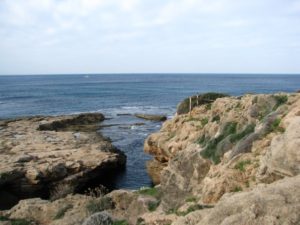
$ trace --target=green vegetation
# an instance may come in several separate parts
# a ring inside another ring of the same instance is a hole
[[[271,124],[269,128],[270,129],[268,129],[266,134],[273,132],[277,132],[276,131],[283,133],[285,130],[284,128],[279,126],[281,122],[281,119],[280,118],[276,118]]]
[[[274,106],[273,110],[275,110],[281,105],[287,102],[288,100],[288,96],[286,95],[276,95],[272,96],[274,97],[276,101],[276,105]]]
[[[219,122],[220,121],[220,117],[221,116],[217,115],[212,118],[212,122],[216,122],[214,121]]]
[[[205,145],[207,140],[205,136],[206,135],[203,135],[195,142],[203,146]]]
[[[210,159],[216,164],[220,162],[220,156],[216,154],[217,145],[225,138],[228,136],[236,133],[237,123],[235,122],[229,122],[227,123],[226,123],[221,134],[219,136],[208,141],[203,151],[201,151],[201,155],[205,158],[209,158]]]
[[[255,126],[255,124],[250,124],[246,126],[246,128],[240,132],[235,134],[232,134],[230,137],[230,141],[233,143],[235,143],[243,138],[249,134],[254,132]]]
[[[139,194],[152,196],[155,197],[159,197],[160,194],[158,189],[154,187],[152,188],[145,188],[141,189],[137,192],[139,192]]]
[[[187,202],[196,202],[197,201],[196,197],[191,196],[191,197],[188,198],[184,201]]]
[[[229,95],[225,94],[219,93],[209,92],[211,93],[206,93],[198,95],[198,99],[197,96],[192,96],[191,99],[191,105],[193,109],[196,105],[210,104],[216,100],[217,98],[226,97]],[[180,114],[185,114],[189,112],[190,104],[190,98],[186,98],[179,104],[177,108],[177,112],[180,116]],[[206,106],[208,110],[210,107],[210,106]]]
[[[99,199],[94,199],[89,202],[86,207],[89,212],[92,213],[103,211],[108,209],[112,209],[114,206],[112,201],[111,198],[107,197],[103,197]]]
[[[236,186],[233,191],[234,192],[238,192],[242,191],[242,188],[238,186]]]
[[[125,220],[117,220],[113,222],[112,225],[129,225],[129,223]]]
[[[141,225],[145,223],[143,222],[145,222],[143,218],[139,217],[136,222],[136,225]]]
[[[148,210],[152,212],[156,210],[160,203],[160,201],[150,201],[147,206],[148,206]]]
[[[206,118],[201,119],[201,125],[204,126],[208,123],[208,118],[204,117]]]
[[[246,161],[241,161],[236,164],[234,168],[240,170],[242,172],[246,171],[245,170],[245,166],[251,164],[251,161],[249,160],[244,160]]]
[[[69,209],[73,208],[74,207],[70,204],[68,204],[68,205],[60,209],[59,210],[56,215],[55,214],[54,220],[63,218],[65,214]]]
[[[207,110],[211,110],[212,105],[213,104],[209,103],[205,105],[205,109]]]

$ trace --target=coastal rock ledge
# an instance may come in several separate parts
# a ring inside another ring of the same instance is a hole
[[[123,167],[126,162],[126,156],[112,145],[109,139],[105,138],[97,131],[99,127],[100,122],[104,120],[104,116],[100,113],[88,113],[84,114],[63,116],[39,116],[0,121],[0,192],[7,191],[18,198],[42,196],[37,193],[43,193],[44,197],[51,195],[50,190],[54,190],[61,185],[67,186],[73,190],[82,188],[87,182],[99,176],[109,170],[113,171]]]

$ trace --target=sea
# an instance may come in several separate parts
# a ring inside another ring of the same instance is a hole
[[[161,74],[80,74],[76,75],[44,75],[0,76],[0,119],[39,115],[62,115],[89,112],[102,112],[107,119],[103,123],[103,127],[100,132],[111,139],[114,145],[127,154],[127,163],[126,170],[119,174],[113,182],[115,188],[137,189],[141,187],[153,185],[146,171],[145,164],[152,157],[143,151],[144,140],[150,134],[159,130],[163,123],[143,120],[135,117],[133,113],[164,114],[170,119],[175,115],[177,104],[186,97],[196,94],[208,92],[221,92],[236,96],[250,93],[297,92],[300,88],[300,75],[275,74]]]

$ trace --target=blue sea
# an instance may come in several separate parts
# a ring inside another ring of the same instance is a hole
[[[212,92],[220,92],[232,95],[241,95],[247,93],[295,92],[300,89],[300,75],[293,75],[233,74],[115,74],[83,75],[39,75],[31,76],[0,76],[0,119],[34,115],[56,115],[86,112],[101,112],[109,119],[103,123],[112,126],[103,128],[101,132],[112,139],[114,144],[127,154],[127,167],[125,172],[119,175],[115,182],[115,188],[123,188],[134,189],[144,186],[150,186],[151,182],[145,170],[145,162],[152,157],[143,153],[143,144],[145,139],[149,134],[159,130],[161,126],[161,122],[151,122],[136,118],[131,115],[119,115],[123,114],[145,113],[154,114],[166,114],[170,119],[174,114],[178,103],[186,97],[197,93]],[[133,125],[141,122],[146,124],[141,126]]]

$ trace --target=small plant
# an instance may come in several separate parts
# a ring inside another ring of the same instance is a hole
[[[204,117],[206,118],[201,119],[201,125],[204,126],[208,123],[208,118]]]
[[[191,205],[186,211],[182,212],[177,212],[175,213],[179,216],[184,216],[188,214],[197,210],[201,210],[207,208],[211,208],[213,207],[209,205],[205,205],[195,204],[196,205]]]
[[[281,119],[280,118],[276,118],[272,123],[269,128],[267,132],[268,133],[275,132],[277,131],[282,133],[286,130],[284,128],[279,126],[281,122]]]
[[[211,110],[212,106],[212,105],[213,104],[209,103],[205,105],[205,109],[208,111],[209,110]]]
[[[245,183],[245,184],[248,189],[250,185],[248,179]]]
[[[196,202],[197,201],[196,197],[191,196],[191,197],[188,198],[184,201],[187,202]]]
[[[219,122],[220,121],[220,117],[221,116],[217,115],[212,118],[212,122]]]
[[[65,214],[69,209],[73,208],[74,207],[70,204],[68,204],[68,205],[60,209],[55,216],[54,219],[55,220],[63,218]]]
[[[101,185],[97,186],[99,187],[93,188],[88,188],[85,192],[85,194],[94,198],[98,198],[103,196],[109,192],[109,191],[105,186]]]
[[[233,191],[234,192],[241,192],[242,190],[242,188],[238,186],[236,186]]]
[[[245,166],[252,163],[251,162],[250,160],[244,160],[246,161],[241,161],[236,164],[234,168],[240,170],[242,172],[246,171],[245,170]]]
[[[139,193],[139,194],[152,196],[154,197],[158,197],[160,193],[159,192],[157,188],[153,187],[151,188],[142,188],[138,191]]]
[[[136,222],[136,225],[140,225],[144,224],[145,220],[143,218],[139,217]]]
[[[151,212],[155,211],[159,205],[160,203],[160,201],[150,201],[148,204],[148,210]]]
[[[74,186],[69,183],[59,183],[58,185],[54,186],[52,190],[50,190],[50,198],[52,201],[65,197],[69,194],[73,193],[74,191]]]
[[[111,199],[112,198],[107,197],[103,197],[99,199],[94,199],[89,202],[86,207],[88,211],[88,212],[92,213],[99,212],[109,209],[111,209],[115,206],[114,205]]]

